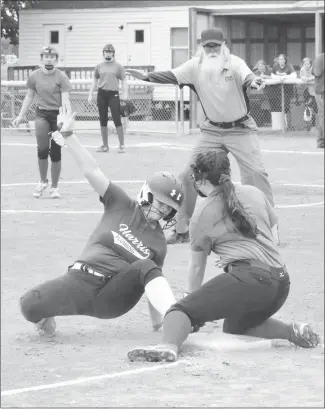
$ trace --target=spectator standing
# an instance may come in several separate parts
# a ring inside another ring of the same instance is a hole
[[[317,148],[324,148],[324,52],[323,54],[318,55],[313,64],[312,69],[312,73],[315,77],[315,91],[317,104],[318,108],[318,112],[316,126]]]
[[[298,77],[292,64],[289,63],[287,57],[283,54],[279,54],[277,60],[274,64],[272,70],[272,78],[281,80],[281,83],[285,79],[289,78],[294,79]],[[286,125],[288,130],[292,129],[290,105],[294,90],[294,85],[286,85],[284,88],[284,109]],[[277,100],[273,99],[273,105],[276,104],[276,110],[272,109],[272,112],[279,112],[279,105],[281,108],[281,103],[279,103],[279,97],[281,99],[281,86],[279,85],[274,89]]]
[[[316,124],[317,105],[315,95],[314,82],[315,78],[311,71],[312,69],[312,60],[307,57],[305,57],[302,62],[302,66],[300,70],[300,77],[303,82],[307,84],[307,86],[304,91],[304,101],[306,108],[310,114],[311,119],[307,123],[307,130],[310,130],[312,126],[315,126]]]
[[[270,98],[272,98],[272,91],[273,91],[272,87],[268,86],[264,83],[258,93],[261,94],[262,100],[254,111],[258,110],[260,118],[261,126],[266,123],[271,123],[271,112]],[[259,60],[257,62],[252,70],[255,75],[265,80],[272,78],[272,69],[268,66],[264,60]],[[253,108],[252,111],[252,116],[254,116],[253,113]]]

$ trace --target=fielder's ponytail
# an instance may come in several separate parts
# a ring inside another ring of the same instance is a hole
[[[221,174],[219,181],[219,185],[222,185],[225,201],[225,209],[230,218],[235,226],[245,237],[254,238],[257,236],[257,225],[255,220],[246,211],[236,195],[235,188],[231,180],[229,175]]]
[[[204,179],[208,180],[212,185],[221,187],[224,195],[224,214],[227,214],[231,219],[236,229],[246,237],[255,238],[258,233],[257,225],[255,219],[248,214],[236,195],[235,188],[230,177],[230,162],[227,153],[222,150],[220,151],[208,151],[204,153],[199,153],[196,158],[195,162],[191,167],[193,171],[192,177],[194,178],[196,187],[198,189]]]

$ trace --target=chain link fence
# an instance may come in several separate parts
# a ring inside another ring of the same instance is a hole
[[[275,80],[266,80],[265,88],[259,91],[250,88],[249,95],[251,114],[260,129],[279,131],[309,131],[316,126],[317,107],[313,83],[305,83],[299,79],[293,80],[286,79],[282,82]],[[305,115],[306,110],[308,115]]]
[[[189,131],[188,98],[189,92],[181,90],[175,85],[155,84],[134,80],[128,80],[128,100],[121,100],[121,110],[122,122],[126,132],[168,133],[182,135]],[[287,79],[281,82],[277,80],[267,80],[264,89],[258,91],[251,88],[248,92],[250,103],[250,112],[261,131],[309,131],[316,125],[317,107],[316,100],[313,94],[313,84],[303,83],[300,79],[292,80]],[[70,94],[72,109],[77,112],[77,129],[90,130],[99,130],[99,118],[95,94],[91,103],[87,102],[91,83],[91,79],[79,80],[71,80],[74,89]],[[1,130],[9,130],[12,126],[12,121],[19,113],[27,91],[25,81],[1,81]],[[36,99],[28,112],[24,122],[19,126],[23,129],[34,130]],[[114,134],[115,128],[109,114],[109,128]],[[309,116],[304,115],[307,108]]]
[[[180,106],[181,92],[177,86],[165,84],[154,84],[133,80],[128,80],[128,100],[121,100],[121,111],[122,123],[126,132],[131,132],[170,133],[178,135],[181,131],[179,110]],[[76,121],[76,129],[81,130],[99,130],[99,117],[97,105],[97,93],[94,93],[92,101],[88,102],[89,92],[92,80],[71,80],[73,89],[70,93],[70,99],[72,110],[77,112]],[[18,115],[27,92],[26,81],[2,81],[1,86],[1,130],[10,130],[12,127],[12,121]],[[20,125],[20,129],[33,131],[35,128],[35,115],[37,104],[37,97],[36,97],[24,120]],[[109,121],[108,126],[113,134],[116,132],[111,115],[109,110]]]

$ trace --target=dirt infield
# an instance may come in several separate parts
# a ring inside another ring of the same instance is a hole
[[[61,185],[62,200],[52,201],[47,194],[43,199],[33,199],[32,194],[37,177],[36,146],[33,138],[27,134],[2,135],[2,243],[2,317],[2,407],[251,407],[324,407],[324,350],[322,346],[312,350],[295,349],[287,343],[278,343],[270,348],[269,343],[257,342],[255,347],[247,348],[239,341],[234,344],[226,342],[221,330],[222,322],[207,325],[196,339],[207,337],[212,347],[194,345],[190,336],[176,365],[129,363],[126,358],[127,351],[133,347],[159,342],[162,333],[152,333],[144,297],[130,313],[116,320],[102,320],[86,317],[57,317],[58,335],[51,341],[32,341],[33,326],[24,320],[18,308],[19,297],[28,289],[41,282],[65,273],[67,268],[78,256],[99,218],[102,209],[97,197],[86,182],[68,153],[64,149]],[[280,220],[281,250],[291,276],[292,288],[288,300],[277,316],[288,321],[294,318],[312,323],[320,334],[324,336],[324,205],[324,152],[315,149],[315,137],[287,137],[264,134],[260,139],[266,168],[272,182]],[[110,154],[95,153],[95,148],[99,143],[99,136],[81,136],[82,141],[94,155],[104,172],[114,181],[118,181],[134,198],[144,179],[154,171],[165,169],[177,173],[186,161],[195,135],[179,138],[164,135],[144,136],[130,135],[127,139],[127,154],[117,155],[116,136]],[[189,245],[169,246],[164,272],[178,299],[186,286]],[[215,258],[210,256],[205,280],[221,272],[214,265]],[[232,160],[234,181],[239,181],[238,166]]]

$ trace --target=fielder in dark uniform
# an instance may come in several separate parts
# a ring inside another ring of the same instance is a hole
[[[57,119],[60,107],[67,113],[71,108],[69,97],[69,93],[73,88],[66,74],[55,67],[58,61],[58,53],[52,46],[42,47],[41,54],[41,68],[33,71],[27,81],[27,93],[19,114],[13,122],[13,126],[17,126],[23,119],[34,100],[35,96],[37,97],[37,105],[35,121],[35,130],[37,142],[37,150],[40,179],[33,194],[34,198],[40,198],[45,190],[48,186],[48,157],[50,154],[51,162],[51,187],[50,194],[53,199],[60,198],[58,186],[61,170],[61,147],[51,140],[50,133],[57,130]]]
[[[131,199],[124,190],[108,180],[99,168],[95,160],[71,131],[74,125],[74,116],[70,116],[64,120],[62,133],[56,132],[52,136],[61,147],[65,141],[68,149],[90,184],[99,195],[104,207],[104,213],[82,253],[65,275],[37,286],[21,297],[20,303],[22,313],[27,320],[36,324],[39,335],[53,335],[55,331],[55,322],[53,317],[67,315],[85,315],[105,319],[117,318],[131,310],[145,293],[148,299],[151,318],[154,329],[160,328],[167,309],[176,301],[166,279],[162,275],[162,268],[166,254],[166,242],[160,221],[164,219],[170,226],[182,202],[183,196],[181,185],[174,176],[166,172],[155,173],[144,185],[137,200]]]
[[[121,108],[119,94],[119,81],[122,81],[122,95],[123,99],[127,99],[127,86],[125,82],[125,75],[123,66],[115,60],[115,48],[110,44],[104,46],[103,51],[104,60],[96,66],[94,73],[93,82],[89,93],[88,102],[91,103],[96,86],[98,86],[97,100],[97,104],[99,112],[100,126],[103,144],[98,150],[98,152],[109,152],[108,139],[108,129],[107,125],[108,121],[108,108],[110,108],[112,117],[117,133],[120,145],[118,152],[123,154],[125,151],[124,140],[124,132],[121,120]]]
[[[192,168],[193,185],[200,195],[206,197],[198,205],[193,215],[190,226],[191,258],[189,270],[188,291],[189,295],[171,307],[164,319],[163,343],[154,347],[136,348],[128,353],[129,360],[166,361],[175,361],[181,346],[191,332],[191,327],[202,327],[206,322],[224,319],[223,331],[227,333],[251,336],[270,339],[284,339],[304,348],[314,348],[319,342],[319,336],[315,334],[310,325],[294,323],[288,324],[271,317],[282,307],[286,300],[290,289],[289,276],[272,236],[272,227],[278,220],[271,205],[263,193],[254,186],[234,186],[230,178],[230,164],[226,152],[210,152],[199,154]],[[226,271],[209,280],[202,286],[207,259],[212,252],[220,257],[219,265]]]

